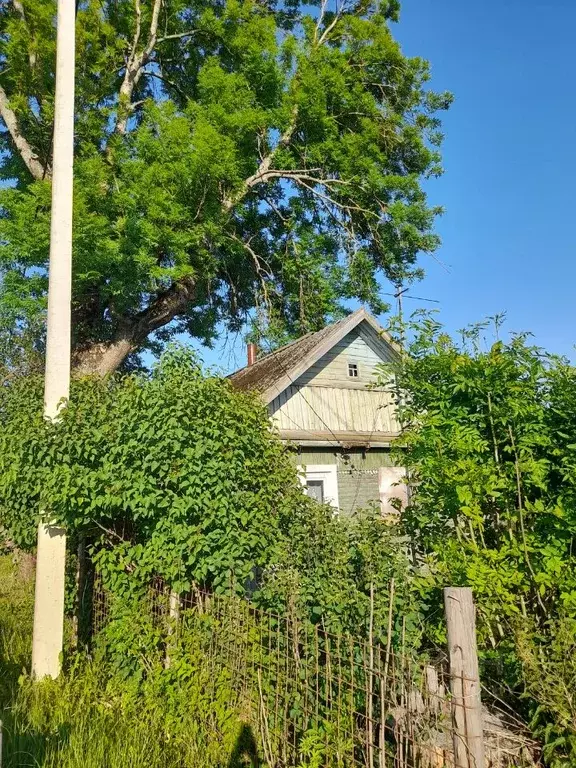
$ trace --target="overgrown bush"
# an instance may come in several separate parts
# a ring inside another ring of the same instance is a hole
[[[174,348],[150,376],[142,374],[104,380],[88,379],[74,382],[70,401],[58,424],[47,424],[42,417],[42,382],[40,378],[16,378],[0,389],[0,521],[20,546],[32,548],[40,509],[65,526],[71,537],[88,536],[97,567],[111,588],[118,590],[147,585],[152,577],[160,576],[177,591],[185,591],[194,582],[220,590],[241,588],[269,563],[279,535],[280,520],[306,503],[288,452],[270,429],[266,410],[255,397],[236,392],[225,380],[203,375],[191,352]]]
[[[7,736],[11,756],[29,749],[40,766],[80,766],[83,752],[93,754],[95,766],[105,753],[115,756],[109,765],[184,766],[215,764],[225,754],[229,765],[243,764],[242,708],[232,693],[226,663],[217,674],[205,665],[214,627],[195,626],[172,647],[165,620],[140,607],[153,581],[178,594],[202,587],[215,592],[243,592],[257,606],[298,617],[298,623],[385,641],[392,615],[394,644],[414,647],[420,640],[422,607],[414,588],[414,570],[406,555],[406,542],[372,510],[345,519],[303,495],[290,448],[283,445],[270,426],[267,411],[257,398],[233,391],[228,382],[203,374],[192,354],[174,348],[151,375],[138,374],[105,380],[74,381],[70,401],[57,424],[46,423],[42,416],[42,380],[32,376],[7,379],[0,391],[0,522],[14,542],[30,551],[41,511],[66,527],[71,550],[84,537],[109,599],[108,623],[93,645],[96,661],[88,663],[69,654],[63,678],[36,688],[24,676],[19,689],[11,682]],[[309,763],[317,759],[310,733]]]
[[[383,519],[378,508],[362,510],[351,516],[334,515],[333,509],[317,505],[297,510],[283,521],[277,564],[267,572],[258,600],[264,607],[279,610],[290,604],[313,622],[322,622],[329,631],[367,637],[372,616],[374,641],[386,643],[390,610],[391,591],[393,596],[392,615],[393,642],[398,648],[401,641],[413,648],[419,647],[422,631],[422,620],[425,607],[424,597],[417,589],[416,571],[408,555],[408,542],[394,525]]]
[[[73,552],[79,536],[88,539],[90,552],[107,589],[119,594],[143,593],[157,577],[177,593],[186,592],[193,585],[221,591],[249,591],[258,604],[281,611],[294,602],[313,623],[322,621],[335,630],[367,631],[371,593],[378,631],[386,632],[390,581],[396,578],[396,616],[405,616],[404,635],[416,639],[420,608],[412,590],[412,570],[407,561],[406,546],[376,514],[368,511],[347,520],[334,515],[332,508],[317,504],[303,494],[291,452],[271,429],[267,411],[257,397],[234,391],[227,381],[203,374],[191,351],[173,347],[151,375],[140,374],[108,379],[74,381],[70,401],[57,424],[49,424],[42,418],[42,379],[34,376],[10,378],[0,390],[0,522],[20,547],[33,548],[41,509],[66,527]]]
[[[544,744],[544,756],[551,768],[576,765],[576,616],[560,615],[545,626],[543,631],[525,621],[520,623],[515,634],[517,652],[521,663],[526,693],[536,702],[531,714],[531,727]]]
[[[402,526],[411,543],[414,559],[423,565],[423,586],[435,600],[436,615],[441,615],[440,587],[448,584],[472,586],[477,601],[479,638],[484,659],[484,680],[519,711],[536,716],[537,734],[549,739],[547,756],[563,755],[564,764],[572,764],[573,748],[566,746],[576,733],[570,705],[557,692],[573,688],[574,670],[563,662],[560,639],[576,614],[576,370],[568,361],[545,353],[530,344],[526,334],[485,345],[483,324],[464,332],[461,343],[449,337],[432,317],[419,318],[407,329],[412,341],[397,372],[400,410],[405,429],[397,451],[407,467],[412,490],[411,503],[403,515]],[[442,628],[430,614],[426,629],[434,641],[443,641]]]

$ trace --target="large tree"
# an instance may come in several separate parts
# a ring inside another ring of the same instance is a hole
[[[380,310],[379,283],[383,275],[396,282],[418,273],[417,254],[437,247],[433,225],[438,209],[428,206],[421,181],[440,172],[438,110],[447,107],[450,98],[427,90],[428,63],[403,55],[389,28],[399,13],[397,0],[323,0],[319,6],[271,0],[79,0],[77,4],[77,62],[73,319],[76,369],[104,373],[114,370],[138,350],[165,341],[171,334],[185,332],[208,341],[222,322],[238,330],[250,315],[271,332],[300,333],[317,327],[341,310],[341,300],[355,297]],[[42,319],[47,283],[55,48],[55,0],[5,0],[0,9],[0,127],[1,175],[7,182],[0,192],[0,320],[8,337],[25,337]]]

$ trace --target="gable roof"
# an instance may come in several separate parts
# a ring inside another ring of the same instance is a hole
[[[349,333],[363,323],[367,323],[378,336],[381,343],[398,354],[400,349],[390,336],[365,309],[361,308],[345,318],[316,332],[311,332],[259,359],[253,364],[240,369],[229,377],[234,386],[241,390],[254,390],[260,392],[264,402],[268,404],[328,352]]]

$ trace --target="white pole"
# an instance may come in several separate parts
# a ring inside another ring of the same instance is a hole
[[[75,27],[75,0],[58,0],[56,81],[53,156],[47,338],[45,379],[44,414],[47,419],[56,420],[62,403],[69,397],[71,332],[71,289],[74,112]],[[49,518],[39,524],[37,558],[32,659],[32,674],[36,679],[59,676],[63,638],[64,588],[66,541],[64,530],[51,524]]]

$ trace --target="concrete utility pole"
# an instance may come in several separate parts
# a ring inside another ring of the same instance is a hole
[[[71,293],[74,115],[75,23],[75,0],[58,0],[56,81],[53,156],[47,339],[45,379],[44,414],[47,419],[56,421],[62,403],[69,397],[71,342]],[[60,657],[63,641],[64,593],[66,543],[65,530],[50,523],[50,510],[46,510],[46,519],[39,524],[38,535],[32,662],[33,678],[57,677],[60,671]]]

